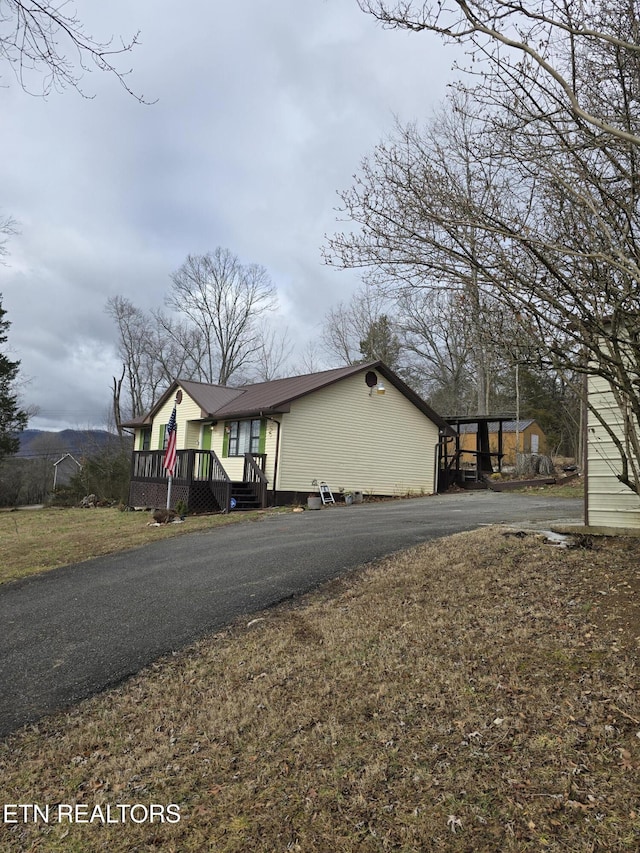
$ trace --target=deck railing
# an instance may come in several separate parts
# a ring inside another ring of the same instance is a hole
[[[231,505],[231,496],[232,486],[231,481],[215,452],[209,450],[209,457],[206,462],[207,472],[211,490],[222,512],[230,513]]]
[[[259,501],[262,508],[267,507],[267,492],[268,480],[263,469],[266,458],[264,454],[257,454],[245,453],[244,469],[243,474],[243,482],[251,486],[256,497]],[[262,467],[258,465],[256,459],[260,459]]]
[[[472,482],[479,482],[493,469],[493,459],[497,461],[497,470],[501,471],[504,454],[500,452],[483,452],[467,449],[458,449],[451,451],[441,445],[440,460],[440,470],[439,474],[441,487],[445,490],[454,483],[462,484]]]
[[[196,482],[209,482],[212,493],[223,513],[230,510],[231,490],[231,482],[222,464],[214,451],[195,450],[178,450],[176,456],[176,466],[173,477],[174,484],[188,486]],[[166,482],[169,478],[163,466],[164,450],[157,451],[137,451],[132,454],[131,475],[132,481],[153,482]]]
[[[157,451],[137,451],[132,454],[131,478],[138,481],[158,482],[166,481],[168,476],[163,464],[165,452],[160,450]],[[174,482],[190,483],[193,479],[192,473],[193,461],[189,456],[196,451],[178,451],[176,457],[176,466],[173,477]]]

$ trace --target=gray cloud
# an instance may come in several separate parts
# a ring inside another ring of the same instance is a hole
[[[337,273],[322,264],[319,250],[325,233],[335,229],[336,191],[348,186],[361,158],[393,127],[395,114],[402,120],[423,119],[444,93],[454,55],[432,38],[383,31],[350,0],[304,3],[282,0],[269,4],[213,4],[204,0],[183,6],[163,0],[115,1],[77,10],[94,34],[142,32],[141,44],[122,64],[135,67],[129,81],[134,90],[159,101],[151,106],[139,105],[111,78],[97,72],[86,75],[82,85],[95,99],[83,99],[72,91],[43,100],[26,95],[12,82],[0,91],[4,121],[0,144],[0,211],[17,219],[21,234],[11,239],[8,265],[0,268],[0,287],[12,326],[9,340],[27,378],[24,400],[41,408],[31,425],[46,428],[101,425],[109,405],[111,378],[118,371],[112,323],[103,310],[107,297],[121,293],[143,308],[160,306],[170,284],[170,275],[190,252],[201,253],[222,244],[248,261],[264,264],[280,290],[282,318],[303,348],[332,304],[349,296],[359,283],[357,274]]]

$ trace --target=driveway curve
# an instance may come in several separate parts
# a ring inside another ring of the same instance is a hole
[[[425,541],[493,523],[538,523],[569,520],[580,521],[582,501],[481,491],[381,503],[326,508],[322,511],[265,516],[263,521],[239,524],[162,541],[152,545],[66,567],[0,587],[0,736],[55,710],[63,708],[118,683],[162,655],[181,648],[233,621],[240,614],[249,614],[308,591],[360,565]]]

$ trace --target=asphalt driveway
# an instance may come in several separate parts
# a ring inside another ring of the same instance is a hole
[[[506,493],[474,492],[392,502],[330,508],[317,512],[267,516],[263,520],[166,540],[138,549],[70,566],[0,587],[0,736],[59,708],[63,708],[119,682],[161,656],[225,626],[242,614],[249,614],[309,590],[359,565],[425,541],[491,523],[538,523],[565,520],[581,521],[582,501]]]

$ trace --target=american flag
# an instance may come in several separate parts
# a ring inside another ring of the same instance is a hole
[[[163,466],[167,471],[169,476],[173,476],[175,470],[177,457],[176,450],[177,431],[176,416],[176,406],[174,406],[171,416],[166,428],[167,432],[168,440],[163,462]]]

